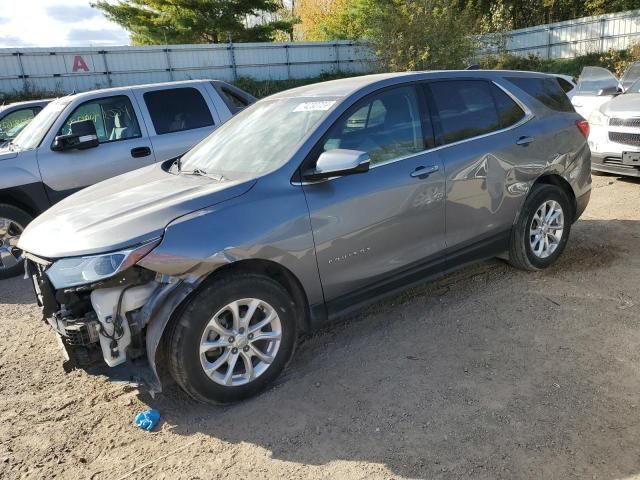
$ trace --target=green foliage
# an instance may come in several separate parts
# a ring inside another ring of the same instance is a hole
[[[367,20],[360,23],[366,26],[363,35],[370,43],[380,63],[380,69],[386,71],[424,70],[439,68],[461,68],[466,64],[474,49],[474,41],[469,34],[473,25],[473,19],[469,11],[459,11],[451,7],[447,0],[356,0],[358,4],[357,12]]]
[[[532,55],[524,57],[506,54],[484,58],[480,61],[481,68],[536,71],[570,75],[577,78],[585,66],[599,66],[607,69],[619,77],[623,74],[629,64],[635,61],[640,61],[640,43],[625,50],[610,50],[604,54],[595,53],[567,59],[543,59],[538,56]]]
[[[130,32],[134,44],[176,44],[199,43],[216,43],[228,41],[229,36],[235,41],[270,41],[277,31],[291,32],[293,19],[289,18],[248,27],[244,24],[247,16],[278,11],[281,7],[275,0],[122,0],[116,3],[105,0],[98,0],[93,6],[103,11],[107,17]]]

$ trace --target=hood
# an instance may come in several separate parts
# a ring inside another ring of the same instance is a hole
[[[640,94],[632,93],[634,94],[621,94],[603,105],[600,109],[604,114],[610,117],[621,116],[640,116]]]
[[[18,245],[20,249],[40,257],[51,259],[100,253],[118,250],[161,236],[166,225],[178,217],[241,195],[249,190],[255,183],[255,179],[229,180],[218,182],[205,177],[189,175],[174,175],[163,170],[160,163],[116,177],[80,191],[55,205],[30,223],[21,236]]]

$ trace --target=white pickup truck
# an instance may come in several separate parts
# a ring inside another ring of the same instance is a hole
[[[15,248],[16,239],[33,218],[64,197],[85,187],[132,170],[180,156],[211,133],[215,128],[255,100],[251,95],[227,83],[209,80],[196,80],[98,90],[66,96],[51,102],[9,143],[0,148],[0,279],[21,273],[21,252]]]

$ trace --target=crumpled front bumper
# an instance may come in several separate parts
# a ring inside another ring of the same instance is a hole
[[[56,291],[46,275],[47,262],[28,255],[25,264],[26,276],[31,279],[38,304],[42,309],[44,319],[53,330],[65,358],[64,366],[67,371],[77,368],[89,369],[105,366],[114,367],[121,365],[130,372],[129,377],[142,380],[153,394],[162,391],[156,365],[156,357],[164,331],[175,310],[196,285],[172,277],[156,279],[153,272],[146,271],[153,279],[144,275],[132,274],[96,285],[89,285],[62,291]]]

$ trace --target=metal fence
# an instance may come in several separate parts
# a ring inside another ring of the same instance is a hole
[[[100,88],[187,79],[210,78],[232,81],[240,77],[250,77],[258,80],[306,78],[334,72],[359,73],[368,71],[375,58],[366,44],[350,41],[330,42],[255,43],[225,44],[95,48],[51,48],[0,49],[0,94],[27,89],[60,92],[82,91]],[[510,31],[500,38],[508,52],[519,55],[535,54],[545,58],[565,58],[612,49],[622,49],[640,41],[640,10],[623,12],[579,19]],[[480,40],[484,45],[477,55],[496,52],[495,41],[497,36],[486,36]]]
[[[518,55],[536,54],[542,58],[570,58],[594,52],[598,53],[608,51],[609,49],[620,50],[640,41],[640,10],[635,10],[584,18],[515,30],[506,33],[504,37],[504,47],[508,52]],[[490,47],[482,50],[482,54],[495,52],[495,48]]]
[[[211,78],[232,81],[240,77],[250,77],[258,80],[307,78],[335,72],[357,73],[368,71],[373,58],[367,46],[351,41],[328,42],[252,43],[129,47],[93,48],[50,48],[0,49],[0,92],[7,93],[27,89],[60,92],[83,91],[100,88],[188,79]]]

